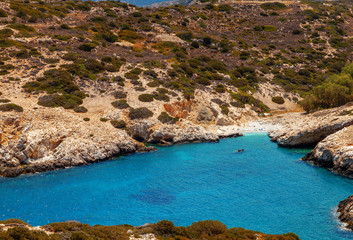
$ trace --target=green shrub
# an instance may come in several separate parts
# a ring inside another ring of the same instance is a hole
[[[353,99],[353,63],[343,68],[341,73],[333,75],[329,77],[321,84],[314,88],[305,95],[303,100],[299,102],[305,111],[309,112],[321,109],[336,107],[341,106],[349,102]]]
[[[103,122],[107,122],[109,120],[106,118],[100,118],[100,121]]]
[[[228,4],[219,4],[217,9],[218,11],[230,13],[233,8]]]
[[[165,124],[172,124],[176,123],[179,119],[178,117],[172,118],[174,117],[171,117],[168,113],[164,112],[163,112],[158,116],[158,120]]]
[[[106,20],[107,19],[101,16],[95,16],[97,17],[92,17],[90,20],[90,21],[95,22],[105,22]]]
[[[191,47],[195,48],[199,48],[199,43],[197,41],[193,41],[191,44]]]
[[[162,42],[158,42],[152,46],[153,48],[157,49],[160,53],[164,54],[168,54],[174,50],[175,50],[179,49],[179,45],[176,43],[169,41],[160,41]]]
[[[60,95],[62,94],[49,94],[51,95],[46,95],[39,97],[38,102],[39,105],[46,107],[63,107],[66,109],[72,109],[78,106],[78,105],[82,104],[82,99],[74,95],[66,94]]]
[[[157,78],[158,76],[158,74],[153,70],[147,70],[142,73],[146,76],[149,76],[153,78]]]
[[[82,119],[85,121],[90,121],[90,118],[86,118],[88,117]]]
[[[34,235],[28,228],[15,226],[15,227],[9,229],[8,231],[8,235],[14,239],[20,239],[18,240],[25,239],[34,239]]]
[[[126,122],[123,120],[111,120],[110,122],[114,128],[118,128],[121,129],[126,127]]]
[[[138,80],[139,79],[139,75],[131,73],[132,72],[128,72],[124,74],[124,77],[131,80]]]
[[[272,25],[268,25],[264,26],[264,31],[269,32],[277,31],[277,30],[276,26]]]
[[[211,83],[209,79],[205,77],[198,77],[194,80],[199,84],[204,85],[210,85]]]
[[[111,103],[113,107],[120,109],[125,109],[130,107],[126,100],[117,100],[119,101],[115,101]]]
[[[87,70],[91,71],[96,74],[96,73],[100,73],[100,72],[104,71],[104,66],[98,61],[94,59],[89,59],[85,61],[84,65]]]
[[[14,31],[8,28],[4,28],[6,29],[1,29],[0,32],[0,37],[2,37],[6,38],[12,36],[14,33]]]
[[[120,91],[116,91],[116,93],[115,91],[113,95],[114,97],[114,98],[118,99],[122,99],[127,97],[127,92]]]
[[[5,112],[13,111],[18,112],[23,112],[23,108],[20,106],[16,104],[12,103],[6,103],[8,104],[4,104],[0,105],[0,111]]]
[[[174,230],[175,226],[171,221],[166,220],[162,220],[162,221],[157,222],[153,227],[157,234],[164,236],[165,235],[170,235],[174,234]]]
[[[263,31],[264,30],[264,26],[260,26],[258,25],[253,28],[255,32],[256,31]]]
[[[34,32],[36,31],[35,28],[28,26],[24,24],[16,23],[8,25],[8,27],[19,31],[22,32]]]
[[[215,87],[215,91],[219,93],[225,93],[227,89],[226,88],[224,85],[220,84],[219,84]]]
[[[203,45],[207,47],[208,47],[212,44],[213,40],[213,39],[207,36],[203,38],[202,41]]]
[[[0,47],[2,48],[6,48],[14,46],[18,45],[17,44],[17,42],[16,41],[2,38],[0,38]]]
[[[85,113],[89,110],[88,109],[82,106],[76,106],[73,110],[78,113]]]
[[[154,96],[151,94],[142,94],[138,96],[138,99],[142,102],[152,102],[154,100]]]
[[[133,12],[131,15],[134,17],[142,17],[142,14],[139,12]]]
[[[269,112],[270,108],[264,104],[264,103],[257,99],[256,99],[251,95],[247,93],[243,92],[239,92],[237,93],[233,93],[231,94],[232,98],[238,101],[243,104],[248,104],[258,108],[260,109],[256,111],[260,111]]]
[[[76,5],[79,10],[84,11],[90,11],[91,9],[91,7],[87,4],[81,3],[83,4],[80,4]]]
[[[272,97],[272,102],[276,103],[277,104],[284,104],[285,101],[284,101],[283,97],[279,96],[276,96]]]
[[[227,105],[223,104],[224,105],[220,105],[221,111],[222,114],[227,115],[229,114],[229,109]]]
[[[7,103],[12,102],[8,99],[0,99],[0,103]]]
[[[136,40],[142,40],[144,39],[142,35],[139,34],[134,31],[130,30],[123,30],[119,32],[119,38],[126,41],[133,43],[135,43]]]
[[[298,35],[302,33],[303,31],[298,29],[294,29],[292,32],[293,35]]]
[[[26,59],[30,57],[31,56],[29,52],[28,51],[24,49],[25,50],[22,50],[18,52],[15,54],[16,58],[22,59]]]
[[[193,37],[193,33],[191,32],[183,32],[175,34],[181,39],[187,41],[191,41]]]
[[[238,101],[234,101],[230,102],[230,105],[234,106],[232,107],[241,108],[245,108],[245,104],[242,103]]]
[[[78,48],[80,50],[88,52],[92,51],[96,46],[94,43],[85,43],[81,44]]]
[[[281,10],[286,8],[286,5],[282,3],[278,2],[267,2],[262,4],[259,6],[265,10]]]
[[[209,220],[204,220],[206,221],[202,221],[196,222],[191,225],[187,227],[187,230],[191,232],[197,236],[205,235],[210,236],[214,236],[216,235],[225,233],[227,230],[227,226],[220,222],[221,221]]]
[[[6,220],[2,220],[1,219],[0,224],[18,224],[30,226],[30,225],[22,220],[18,219],[8,219]]]
[[[138,119],[142,119],[149,118],[153,116],[153,112],[149,110],[149,109],[145,107],[140,107],[142,108],[131,109],[129,113],[129,117],[131,120]]]
[[[3,9],[0,9],[0,18],[3,18],[8,17],[8,13]]]
[[[69,25],[65,24],[63,24],[59,26],[61,27],[59,28],[64,29],[70,29]]]
[[[60,69],[51,69],[44,72],[44,77],[38,78],[37,81],[28,82],[22,87],[28,92],[41,91],[45,91],[51,95],[46,95],[39,98],[38,104],[43,106],[50,107],[57,107],[61,106],[65,108],[74,108],[82,103],[82,99],[85,98],[85,94],[79,90],[78,86],[74,84],[72,75],[68,71]],[[55,93],[62,93],[60,94],[53,94]]]

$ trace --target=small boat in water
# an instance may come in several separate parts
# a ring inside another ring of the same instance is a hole
[[[244,152],[246,150],[242,149],[238,149],[238,150],[235,151],[237,152]]]

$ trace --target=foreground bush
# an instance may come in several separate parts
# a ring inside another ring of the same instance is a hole
[[[106,226],[98,225],[92,226],[75,221],[60,222],[52,223],[42,227],[52,233],[48,235],[43,231],[39,230],[32,230],[28,229],[28,224],[20,220],[11,219],[4,221],[0,221],[1,223],[10,225],[9,231],[0,231],[0,239],[9,240],[63,240],[61,239],[76,240],[129,240],[130,235],[139,236],[148,233],[152,233],[156,235],[157,239],[185,239],[222,240],[253,240],[257,239],[270,240],[299,240],[299,237],[293,233],[288,233],[281,235],[271,235],[249,230],[242,228],[229,228],[219,221],[209,220],[196,222],[187,227],[179,227],[174,225],[171,221],[163,220],[157,223],[144,228],[135,228],[134,226],[123,224],[125,225]],[[132,233],[127,233],[129,229]]]
[[[219,221],[209,220],[205,220],[207,221],[201,221],[193,223],[191,226],[187,227],[187,228],[191,233],[196,235],[198,237],[202,235],[203,236],[207,235],[208,236],[213,236],[225,233],[227,230],[227,226]]]

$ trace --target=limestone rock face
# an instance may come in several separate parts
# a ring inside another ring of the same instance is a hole
[[[148,141],[150,134],[151,136],[152,130],[151,128],[157,124],[159,123],[157,121],[149,120],[140,120],[142,121],[137,121],[132,124],[129,128],[131,135],[134,139],[141,141]]]
[[[144,120],[142,121],[138,121],[132,124],[129,128],[131,135],[136,139],[140,141],[144,141],[149,143],[160,144],[194,142],[203,142],[208,141],[212,142],[219,141],[218,135],[208,132],[201,126],[185,120],[181,123],[177,124],[160,124],[155,121],[151,120]]]
[[[79,166],[102,161],[130,153],[155,150],[155,147],[146,147],[142,142],[156,143],[161,144],[169,144],[189,142],[203,142],[207,141],[214,142],[220,139],[215,133],[207,132],[204,127],[195,124],[187,120],[183,120],[175,124],[163,124],[159,121],[155,119],[138,120],[129,122],[129,127],[128,131],[115,128],[108,122],[103,122],[98,118],[88,122],[75,115],[63,113],[64,109],[43,109],[37,112],[35,116],[27,114],[17,115],[5,114],[0,117],[0,131],[1,135],[0,156],[0,176],[11,177],[15,177],[22,174],[48,171],[75,166]]]
[[[201,126],[189,123],[187,123],[180,126],[164,125],[154,132],[150,137],[149,142],[156,143],[170,142],[174,143],[197,142],[214,142],[219,141],[219,137],[213,133],[209,133]]]
[[[216,125],[223,126],[228,126],[233,124],[233,122],[228,119],[227,119],[223,117],[219,118],[216,120]]]
[[[349,177],[353,177],[353,126],[349,126],[327,137],[319,143],[317,145],[314,149],[303,158],[304,161],[310,162],[316,165],[329,168],[333,171],[338,173]]]
[[[352,106],[347,105],[342,107],[333,109],[326,110],[318,112],[311,114],[299,116],[298,119],[294,119],[293,121],[288,123],[283,127],[281,131],[270,132],[269,135],[272,141],[276,141],[279,145],[287,147],[295,147],[313,145],[319,142],[328,136],[340,130],[353,124],[353,116],[345,113],[351,111],[353,108]]]
[[[338,210],[337,211],[339,214],[338,218],[343,222],[346,224],[346,228],[353,230],[353,194],[346,199],[340,202],[338,206]]]
[[[133,139],[123,130],[116,129],[110,124],[103,123],[98,120],[95,124],[89,124],[78,118],[72,116],[72,119],[63,117],[59,110],[53,111],[50,109],[44,111],[44,116],[38,113],[39,121],[30,117],[29,115],[3,114],[0,118],[1,139],[0,152],[0,175],[7,177],[14,177],[24,173],[32,173],[52,170],[74,166],[78,166],[105,160],[111,158],[138,151],[150,151],[154,149],[153,147],[146,147],[141,143]],[[47,119],[45,122],[41,119]],[[50,115],[46,114],[50,111]]]

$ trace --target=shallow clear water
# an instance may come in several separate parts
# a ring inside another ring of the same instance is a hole
[[[279,148],[275,143],[271,143],[265,134],[248,134],[243,137],[222,140],[218,143],[203,143],[178,145],[171,147],[163,147],[152,153],[137,154],[98,164],[39,174],[23,176],[13,179],[0,178],[0,219],[15,218],[23,219],[33,225],[40,225],[56,221],[75,220],[91,224],[105,224],[110,225],[126,223],[136,225],[167,219],[178,225],[188,225],[195,221],[209,219],[219,220],[231,227],[240,227],[272,233],[296,232],[303,240],[316,239],[353,239],[353,233],[341,230],[333,212],[338,203],[353,193],[353,181],[333,174],[324,169],[311,166],[299,160],[308,150]],[[245,149],[245,152],[235,153],[236,149]]]

